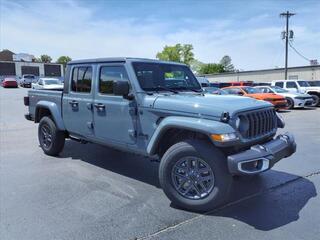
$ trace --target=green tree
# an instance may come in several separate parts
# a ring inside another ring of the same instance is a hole
[[[181,62],[181,57],[179,51],[179,47],[178,49],[177,45],[173,46],[168,46],[166,45],[162,51],[163,52],[158,52],[156,56],[159,60],[168,61]]]
[[[51,63],[52,59],[49,55],[44,54],[40,56],[40,58],[41,62],[47,63]]]
[[[229,72],[234,72],[235,70],[234,65],[231,63],[232,61],[231,57],[227,55],[226,55],[220,60],[220,64],[224,67],[224,71]]]
[[[181,62],[190,65],[191,61],[194,60],[194,53],[192,52],[193,48],[194,47],[190,44],[186,44],[182,45],[181,44],[177,44],[173,46],[165,46],[162,51],[157,53],[156,58],[158,58],[160,60],[168,61]]]
[[[180,45],[180,54],[182,62],[190,66],[191,63],[194,59],[193,46],[190,44],[183,44],[185,45]]]
[[[215,63],[207,63],[209,64],[204,64],[200,67],[199,74],[206,74],[219,73],[224,72],[224,68],[223,65]]]
[[[60,64],[63,64],[64,67],[66,67],[67,63],[72,60],[69,56],[60,56],[57,60],[56,62]]]
[[[190,67],[193,72],[195,73],[199,73],[201,68],[204,64],[204,63],[196,59],[193,59],[190,63]]]

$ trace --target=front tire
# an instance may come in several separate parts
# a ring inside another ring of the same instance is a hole
[[[289,98],[286,98],[287,102],[287,105],[288,109],[293,109],[294,107],[294,103],[293,99]]]
[[[311,93],[312,99],[313,97],[314,103],[310,106],[315,106],[313,107],[319,106],[320,102],[320,97],[318,95],[312,94]]]
[[[187,140],[189,141],[180,142],[175,144],[169,148],[161,159],[159,171],[159,179],[163,190],[169,199],[176,205],[185,209],[196,211],[207,211],[216,207],[223,203],[228,197],[230,188],[232,181],[232,177],[229,173],[227,167],[227,160],[224,154],[219,150],[215,148],[212,144],[205,141],[195,140]]]
[[[55,156],[59,154],[63,149],[65,141],[65,136],[63,131],[59,131],[56,126],[53,120],[49,117],[45,116],[40,121],[38,128],[38,137],[40,146],[46,155]]]

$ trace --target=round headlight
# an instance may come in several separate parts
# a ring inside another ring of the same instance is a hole
[[[235,125],[237,130],[241,133],[245,133],[249,128],[249,122],[246,116],[242,115],[240,115],[236,120]]]

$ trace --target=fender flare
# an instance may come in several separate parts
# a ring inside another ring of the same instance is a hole
[[[40,120],[38,116],[40,107],[41,108],[44,108],[49,110],[58,129],[64,131],[65,129],[64,123],[62,117],[61,112],[56,103],[55,103],[48,101],[40,101],[36,104],[35,113],[35,122],[39,122]]]
[[[159,142],[166,131],[173,128],[182,129],[202,133],[209,136],[211,134],[219,134],[235,132],[235,130],[228,124],[219,121],[204,119],[195,118],[189,117],[171,116],[163,119],[158,126],[154,132],[148,144],[147,149],[147,153],[150,155],[154,155],[156,151]]]

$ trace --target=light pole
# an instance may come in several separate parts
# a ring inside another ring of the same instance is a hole
[[[280,17],[285,17],[286,19],[286,29],[284,34],[286,43],[285,50],[285,80],[287,80],[287,76],[288,68],[287,70],[288,64],[288,49],[289,33],[289,18],[294,15],[295,15],[295,13],[291,13],[288,11],[283,13],[282,14],[281,12]]]

